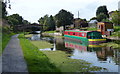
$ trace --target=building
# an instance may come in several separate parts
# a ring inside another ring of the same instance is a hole
[[[88,23],[89,27],[97,27],[97,25],[98,21],[96,20],[92,20]]]
[[[110,36],[112,34],[110,33],[114,31],[113,27],[113,23],[109,22],[98,22],[97,27],[97,31],[101,32],[102,35]]]
[[[75,18],[73,22],[74,23],[74,27],[77,28],[88,27],[88,24],[86,20],[78,18]]]

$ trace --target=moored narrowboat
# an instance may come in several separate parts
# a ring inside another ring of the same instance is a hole
[[[96,31],[82,31],[78,30],[80,31],[72,30],[65,30],[64,33],[64,37],[70,39],[81,42],[87,44],[93,44],[91,45],[96,44],[94,45],[101,43],[106,42],[106,39],[103,38],[100,32]]]

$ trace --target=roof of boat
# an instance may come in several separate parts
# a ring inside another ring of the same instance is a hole
[[[90,31],[78,30],[64,30],[67,31],[78,32],[92,32],[94,31]]]

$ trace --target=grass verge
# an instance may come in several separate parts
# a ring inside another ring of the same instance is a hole
[[[120,44],[118,44],[114,42],[109,42],[107,43],[103,43],[101,44],[102,46],[111,47],[115,49],[116,49],[120,48]]]
[[[70,54],[68,54],[62,51],[57,51],[59,50],[55,51],[42,51],[50,60],[50,62],[56,64],[54,65],[62,71],[60,72],[87,72],[94,71],[98,71],[102,69],[101,67],[91,66],[91,63],[86,62],[86,61],[74,59],[69,58],[68,56],[72,55]],[[45,41],[31,41],[32,45],[33,44],[40,49],[49,48],[53,47],[51,46],[53,45],[49,45],[51,44]]]
[[[71,55],[72,54],[66,54],[65,52],[61,51],[43,51],[48,57],[52,63],[54,63],[56,66],[57,67],[62,71],[60,72],[87,72],[94,71],[98,71],[102,69],[101,67],[93,66],[91,66],[91,63],[89,63],[83,60],[73,59],[67,57]]]
[[[43,33],[55,33],[57,31],[46,31]]]
[[[37,47],[42,49],[47,48],[52,48],[53,47],[52,44],[49,43],[45,41],[31,41],[31,43]]]
[[[52,63],[50,63],[50,62],[46,55],[44,54],[40,51],[39,51],[37,47],[32,44],[29,40],[25,39],[23,34],[20,34],[19,37],[21,46],[23,51],[24,57],[27,63],[29,73],[30,72],[60,72],[60,70],[56,68],[56,66]]]
[[[2,36],[2,51],[3,51],[11,38],[12,35],[15,35],[15,33],[11,33],[13,32],[9,33],[3,33]]]

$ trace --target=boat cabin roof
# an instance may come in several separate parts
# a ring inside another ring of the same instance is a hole
[[[64,31],[76,32],[86,32],[84,33],[93,32],[99,32],[97,31],[89,31],[77,30],[66,30]]]

